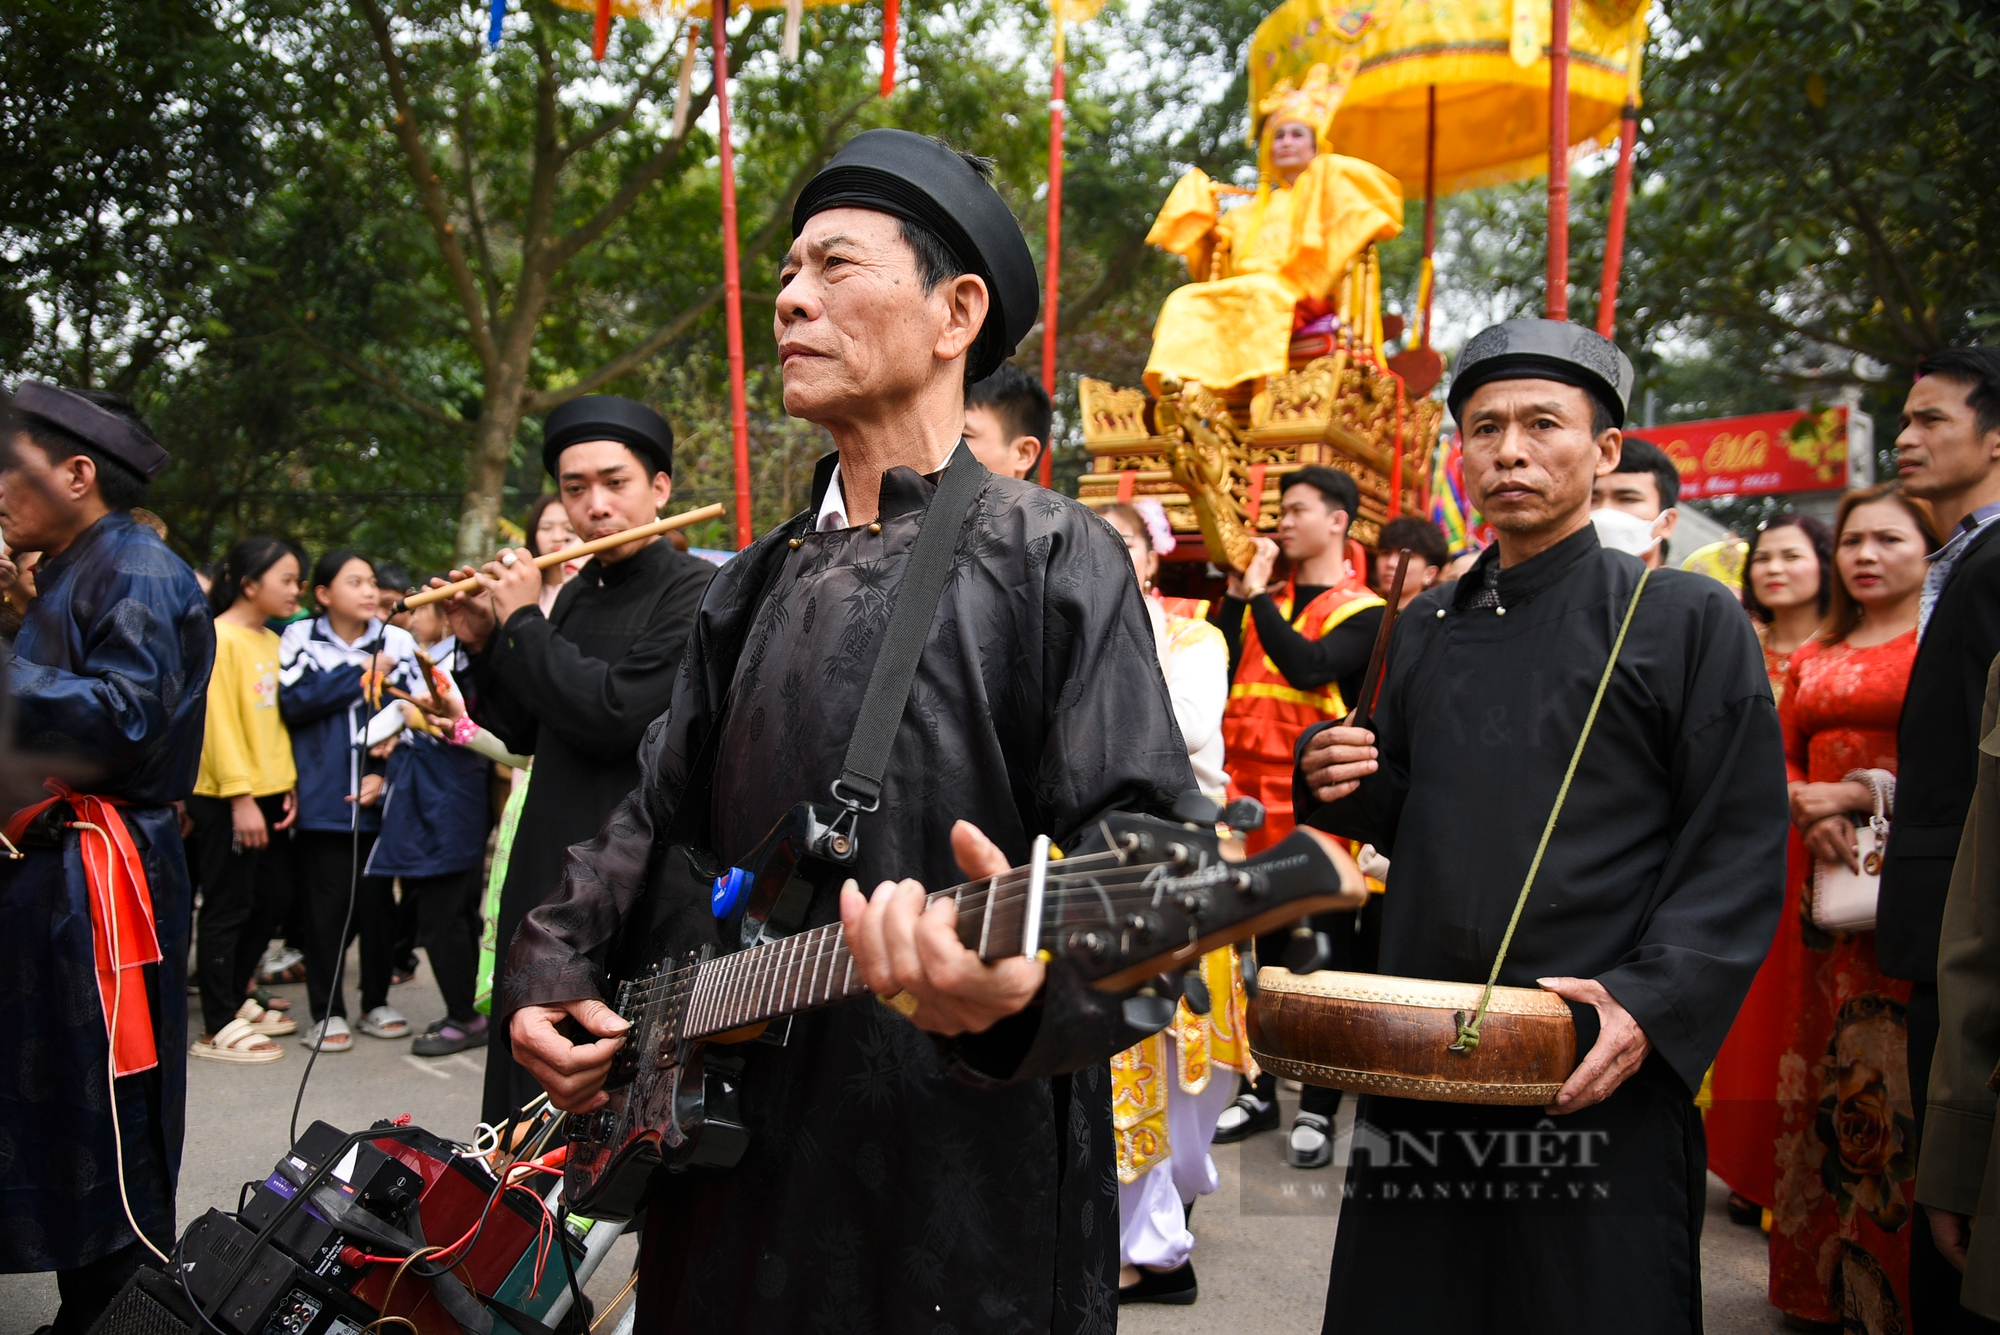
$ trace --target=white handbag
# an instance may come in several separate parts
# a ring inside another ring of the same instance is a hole
[[[1815,860],[1812,883],[1811,919],[1817,927],[1830,932],[1872,931],[1875,927],[1883,856],[1889,833],[1888,806],[1893,799],[1884,792],[1893,793],[1893,778],[1882,771],[1856,771],[1846,776],[1846,780],[1865,782],[1874,794],[1874,810],[1865,824],[1857,824],[1855,832],[1861,870],[1852,872],[1844,863],[1828,863]]]

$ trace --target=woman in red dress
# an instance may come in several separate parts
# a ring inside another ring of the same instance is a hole
[[[1873,931],[1827,932],[1811,921],[1811,863],[1861,870],[1853,813],[1873,810],[1873,790],[1860,773],[1876,771],[1892,804],[1896,728],[1916,644],[1916,627],[1927,554],[1938,542],[1928,515],[1892,483],[1847,495],[1839,510],[1834,558],[1838,577],[1825,630],[1791,657],[1780,711],[1791,783],[1791,811],[1808,859],[1787,899],[1800,907],[1779,929],[1796,938],[1787,1039],[1779,1064],[1774,1220],[1770,1240],[1770,1296],[1795,1328],[1907,1332],[1909,1248],[1916,1166],[1904,1012],[1910,984],[1883,977],[1876,962]]]
[[[1706,1122],[1710,1169],[1730,1187],[1729,1214],[1736,1223],[1757,1226],[1774,1204],[1777,1070],[1785,1044],[1793,990],[1792,972],[1799,950],[1797,934],[1780,931],[1714,1063]],[[1757,626],[1775,699],[1782,703],[1786,670],[1793,654],[1816,635],[1829,608],[1833,584],[1833,537],[1824,523],[1810,516],[1785,516],[1769,521],[1760,531],[1746,565],[1741,601]],[[1800,868],[1808,865],[1795,830],[1791,836],[1787,905],[1781,922],[1796,922]]]

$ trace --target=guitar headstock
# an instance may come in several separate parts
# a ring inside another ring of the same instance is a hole
[[[1251,937],[1313,913],[1354,908],[1365,902],[1365,881],[1342,845],[1316,831],[1300,830],[1256,857],[1243,858],[1238,840],[1221,838],[1213,823],[1180,823],[1149,816],[1115,813],[1103,818],[1062,857],[1052,858],[1039,870],[1040,894],[993,889],[985,912],[961,914],[961,937],[990,960],[1021,953],[1038,900],[1040,920],[1033,930],[1041,951],[1066,959],[1090,984],[1106,991],[1124,991],[1155,975],[1187,969],[1206,951]],[[1024,881],[1031,887],[1039,872],[1030,866]]]

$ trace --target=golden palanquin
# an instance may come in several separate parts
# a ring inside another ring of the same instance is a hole
[[[1241,570],[1250,558],[1254,533],[1275,530],[1284,475],[1314,463],[1351,474],[1358,484],[1361,511],[1350,529],[1355,540],[1372,547],[1390,510],[1390,485],[1400,437],[1400,514],[1421,514],[1419,492],[1444,409],[1436,400],[1399,398],[1399,383],[1368,356],[1343,347],[1262,383],[1238,385],[1226,399],[1196,384],[1164,398],[1086,378],[1078,385],[1083,429],[1093,467],[1080,481],[1079,498],[1093,508],[1149,496],[1161,502],[1176,535],[1203,538],[1210,561]]]

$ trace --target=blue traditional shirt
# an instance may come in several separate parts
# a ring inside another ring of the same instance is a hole
[[[154,1069],[117,1079],[115,1100],[105,1098],[108,1053],[106,1023],[96,986],[90,912],[77,834],[64,831],[59,845],[29,843],[20,860],[0,859],[0,1122],[0,1273],[68,1269],[94,1261],[134,1241],[120,1193],[120,1159],[112,1118],[122,1139],[124,1185],[133,1218],[158,1245],[172,1246],[174,1198],[184,1127],[189,878],[173,803],[190,795],[198,769],[215,639],[194,573],[148,528],[121,511],[106,516],[36,571],[38,595],[24,619],[7,685],[16,711],[17,744],[29,752],[81,758],[91,767],[73,786],[124,801],[123,815],[144,863],[163,961],[143,970],[159,1062]]]

